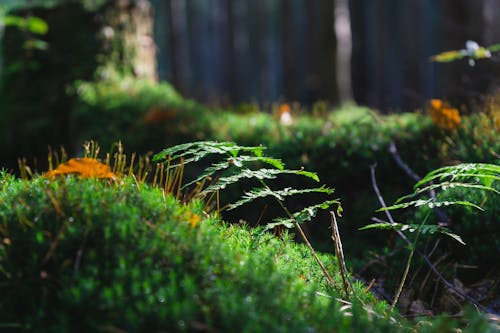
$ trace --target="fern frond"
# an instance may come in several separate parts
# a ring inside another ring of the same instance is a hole
[[[377,212],[389,210],[404,209],[404,208],[413,207],[427,206],[428,208],[443,207],[441,206],[459,205],[473,207],[479,210],[483,211],[483,208],[473,203],[466,201],[437,201],[432,198],[428,199],[420,199],[393,205],[383,208],[378,209]]]
[[[291,170],[269,169],[264,169],[252,170],[245,168],[246,169],[239,170],[238,173],[227,177],[223,177],[219,179],[216,183],[206,188],[202,193],[207,193],[212,192],[223,189],[227,186],[236,183],[241,180],[245,178],[249,179],[254,178],[259,180],[270,179],[275,179],[278,175],[285,174],[292,174],[305,176],[319,181],[319,179],[315,173],[307,172],[302,171],[304,170]]]
[[[154,155],[153,160],[155,162],[162,162],[170,156],[172,160],[184,158],[184,164],[198,161],[207,156],[212,154],[227,155],[225,156],[235,157],[242,151],[253,154],[255,156],[262,156],[262,153],[265,148],[260,146],[248,147],[250,146],[239,146],[232,142],[201,141],[182,144],[167,148],[160,152]]]
[[[396,204],[403,201],[417,196],[426,192],[438,189],[445,191],[452,188],[458,187],[467,188],[471,188],[492,191],[500,195],[499,191],[492,187],[483,185],[466,183],[458,182],[444,182],[442,183],[434,184],[426,186],[422,188],[418,189],[413,193],[408,195],[403,196],[397,199]]]
[[[202,174],[198,177],[192,181],[184,185],[183,188],[188,187],[192,185],[200,182],[204,179],[208,177],[212,176],[216,173],[228,169],[233,166],[236,167],[242,167],[242,166],[252,162],[261,162],[272,166],[279,170],[284,170],[284,164],[278,159],[267,157],[259,156],[255,156],[241,155],[221,162],[212,164],[212,166],[206,168]]]
[[[325,210],[330,209],[331,206],[335,204],[337,205],[337,211],[341,210],[340,201],[337,199],[323,202],[322,203],[307,207],[298,212],[292,214],[293,218],[278,218],[274,219],[275,223],[270,223],[266,225],[265,230],[272,229],[277,226],[283,226],[287,228],[293,228],[295,225],[295,223],[301,223],[311,221],[316,215],[319,210]]]
[[[378,210],[390,210],[403,208],[423,206],[425,205],[431,208],[452,205],[454,204],[473,207],[482,210],[478,205],[467,201],[437,201],[433,198],[413,200],[414,201],[404,202],[428,192],[435,190],[445,191],[449,189],[457,187],[462,188],[469,188],[481,190],[490,191],[500,195],[500,191],[492,186],[494,182],[500,180],[500,166],[491,164],[473,163],[466,163],[453,166],[442,167],[429,173],[421,180],[414,185],[414,193],[399,198],[394,205]]]
[[[256,199],[271,196],[275,198],[280,201],[284,201],[284,197],[295,195],[309,193],[318,193],[333,194],[334,190],[325,186],[322,186],[317,188],[299,189],[287,188],[280,190],[275,191],[267,187],[260,188],[254,189],[244,194],[241,199],[234,203],[229,205],[229,210],[232,210],[242,205],[252,201]]]
[[[446,235],[452,238],[463,245],[466,245],[459,235],[453,233],[447,228],[436,225],[408,224],[383,222],[366,225],[358,230],[377,229],[398,231],[406,231],[413,232],[418,231],[423,234],[433,234],[438,233]]]
[[[415,184],[414,188],[417,189],[421,186],[438,179],[443,180],[449,179],[449,181],[462,180],[460,181],[470,180],[481,183],[486,186],[491,186],[492,182],[496,180],[500,180],[500,166],[491,164],[473,163],[466,163],[457,165],[439,168],[429,173],[421,180]]]

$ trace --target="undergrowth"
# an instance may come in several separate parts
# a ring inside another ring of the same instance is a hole
[[[28,182],[17,179],[3,180],[0,201],[1,239],[1,279],[0,326],[32,331],[107,331],[111,330],[144,331],[163,329],[174,331],[193,331],[199,329],[241,331],[328,331],[334,327],[341,332],[371,326],[370,316],[378,323],[374,331],[388,331],[393,325],[384,304],[377,304],[369,293],[365,293],[361,285],[354,285],[356,296],[366,304],[372,304],[377,312],[370,315],[358,301],[340,310],[342,304],[335,300],[339,295],[330,288],[303,246],[293,244],[285,232],[281,241],[257,229],[225,225],[211,217],[204,217],[195,228],[187,222],[187,212],[204,216],[199,201],[186,206],[181,205],[170,195],[164,196],[161,190],[142,185],[140,192],[134,180],[126,177],[119,185],[91,179],[80,179],[71,176],[54,181],[40,177]],[[334,272],[333,257],[324,255],[323,259]],[[356,321],[345,312],[355,313]]]
[[[182,206],[172,195],[164,195],[160,189],[143,184],[139,189],[134,179],[126,176],[120,183],[70,176],[52,180],[40,177],[27,181],[9,177],[2,173],[0,199],[0,276],[0,326],[3,330],[47,332],[74,331],[80,332],[95,331],[178,331],[305,332],[449,332],[459,324],[444,318],[434,324],[424,321],[414,328],[388,309],[385,303],[377,301],[356,282],[353,287],[355,297],[351,303],[337,300],[340,295],[328,285],[304,246],[292,243],[286,232],[281,240],[259,229],[251,229],[242,225],[227,225],[203,213],[201,203],[197,201]],[[463,332],[494,332],[493,328],[478,316]],[[203,217],[197,226],[190,225],[188,212]],[[322,255],[322,260],[335,272],[333,256]]]

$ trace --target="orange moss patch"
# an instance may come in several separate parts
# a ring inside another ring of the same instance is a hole
[[[59,165],[57,168],[46,173],[45,173],[44,177],[51,177],[53,178],[57,176],[72,174],[78,175],[83,178],[91,178],[108,179],[115,180],[116,176],[111,170],[109,166],[100,162],[95,159],[91,158],[73,158],[68,161]]]
[[[447,129],[455,129],[459,127],[461,122],[461,118],[458,109],[452,107],[447,103],[439,99],[432,99],[429,103],[429,110],[430,116],[435,124],[440,127]]]
[[[187,211],[185,216],[187,221],[191,227],[192,228],[194,228],[198,225],[201,220],[201,218],[198,214]]]

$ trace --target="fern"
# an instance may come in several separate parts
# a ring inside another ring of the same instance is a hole
[[[293,175],[308,178],[316,182],[320,181],[316,173],[306,171],[302,169],[296,170],[285,169],[284,165],[280,160],[269,157],[263,155],[264,147],[260,146],[256,147],[240,146],[231,142],[202,141],[183,144],[165,149],[153,157],[153,161],[167,163],[167,168],[173,168],[200,161],[206,157],[215,155],[221,159],[205,169],[198,177],[184,185],[183,188],[195,184],[205,184],[205,180],[219,174],[231,172],[228,176],[220,176],[216,181],[198,193],[203,196],[209,193],[220,191],[231,185],[239,182],[244,179],[253,179],[259,182],[262,186],[247,192],[236,202],[229,205],[229,209],[234,209],[259,198],[272,197],[276,200],[286,213],[286,217],[274,220],[274,222],[267,225],[266,230],[281,226],[288,228],[296,228],[310,250],[313,256],[321,268],[328,282],[333,286],[334,281],[315,252],[301,228],[300,224],[311,220],[316,214],[319,209],[328,209],[333,205],[337,205],[337,213],[341,213],[341,207],[338,199],[330,200],[305,208],[298,212],[292,214],[285,205],[285,197],[310,193],[322,193],[330,196],[334,190],[325,186],[302,189],[287,188],[276,190],[269,187],[265,181],[271,179],[275,179],[282,175]],[[260,166],[266,164],[266,169]]]
[[[493,187],[494,182],[500,180],[500,166],[490,164],[470,163],[439,168],[429,173],[414,185],[414,192],[397,199],[394,205],[382,208],[377,211],[402,209],[425,206],[431,209],[455,205],[472,207],[479,210],[483,210],[478,204],[465,200],[438,200],[434,194],[428,198],[414,199],[420,196],[437,190],[444,191],[458,187],[489,191],[500,196],[500,192]],[[359,230],[372,229],[388,229],[404,231],[411,231],[418,230],[423,234],[429,234],[440,233],[451,237],[462,244],[465,244],[459,236],[450,232],[448,229],[433,225],[426,225],[418,226],[409,224],[389,223],[376,223],[365,226]]]
[[[250,156],[244,155],[230,158],[225,161],[215,163],[211,166],[205,169],[203,173],[199,177],[188,183],[182,187],[185,188],[192,185],[200,182],[204,179],[213,175],[218,172],[220,172],[229,169],[233,165],[237,167],[241,167],[251,162],[260,162],[265,163],[274,167],[281,170],[285,168],[281,160],[268,157],[258,156]]]
[[[465,244],[461,237],[453,233],[447,228],[435,225],[408,224],[383,222],[384,223],[375,223],[367,225],[358,230],[377,229],[387,230],[398,231],[396,230],[412,232],[418,231],[422,234],[434,234],[439,233],[444,234],[452,238],[463,245]]]
[[[285,188],[278,190],[272,190],[263,180],[275,179],[281,175],[293,175],[305,177],[320,182],[318,174],[301,169],[295,170],[286,169],[281,160],[262,155],[265,147],[240,146],[231,142],[200,141],[182,144],[165,149],[153,157],[154,162],[168,162],[170,168],[199,161],[211,155],[218,155],[222,161],[215,162],[208,167],[195,179],[185,184],[183,188],[202,182],[206,179],[215,175],[233,170],[231,175],[218,178],[214,183],[199,192],[201,196],[224,189],[228,186],[238,183],[243,179],[255,179],[261,183],[262,187],[245,192],[241,199],[229,205],[230,209],[234,209],[244,204],[251,202],[256,199],[270,196],[282,203],[287,196],[298,195],[315,192],[329,195],[333,193],[333,189],[322,186],[314,188],[302,189]],[[263,164],[267,164],[268,168],[251,169],[251,164],[258,167]],[[179,161],[176,165],[175,161]],[[335,203],[339,203],[337,199]]]
[[[281,190],[273,190],[266,186],[267,187],[252,189],[254,190],[245,193],[240,200],[230,205],[230,210],[234,209],[240,206],[253,201],[256,199],[271,196],[277,199],[278,201],[283,202],[287,196],[297,195],[301,194],[310,193],[321,193],[332,194],[334,190],[327,187],[323,186],[317,188],[301,189],[285,188]]]
[[[255,156],[262,156],[263,147],[251,147],[239,146],[234,143],[230,142],[198,141],[200,142],[195,142],[177,145],[163,150],[163,151],[155,155],[153,159],[154,162],[160,162],[169,158],[172,160],[183,159],[183,164],[187,164],[192,162],[196,162],[207,156],[212,154],[227,155],[230,157],[237,157],[240,152],[252,153]]]
[[[442,181],[448,179],[451,181],[462,181],[460,184],[466,185],[465,181],[471,181],[478,182],[487,187],[491,187],[492,183],[496,180],[500,180],[500,166],[491,164],[471,163],[466,163],[453,166],[443,167],[435,170],[429,173],[421,180],[415,184],[414,188],[417,189],[421,186],[437,180]]]
[[[474,184],[458,182],[452,182],[446,181],[441,183],[428,185],[423,188],[416,188],[415,192],[409,195],[404,196],[397,199],[396,204],[410,198],[412,198],[429,191],[436,190],[442,190],[446,191],[447,190],[455,187],[472,188],[476,189],[487,190],[495,192],[496,194],[500,194],[500,192],[490,186],[483,185],[479,184]]]
[[[279,175],[284,174],[288,174],[303,175],[313,179],[319,181],[318,175],[310,172],[305,173],[305,171],[301,170],[270,169],[265,169],[253,170],[245,168],[241,169],[239,173],[232,175],[228,177],[223,177],[219,179],[216,183],[208,187],[204,192],[213,192],[224,189],[228,185],[236,183],[242,179],[247,178],[249,179],[254,178],[259,180],[270,179],[275,179]]]
[[[322,203],[307,207],[298,212],[292,214],[293,218],[278,218],[274,219],[275,223],[268,223],[265,229],[267,230],[272,229],[278,226],[283,226],[289,228],[293,228],[294,223],[302,223],[310,221],[316,216],[318,210],[326,210],[330,208],[334,205],[337,205],[337,215],[341,215],[342,210],[339,199],[334,199]]]
[[[423,206],[424,205],[430,208],[454,205],[460,205],[473,207],[482,211],[482,208],[476,204],[468,201],[440,201],[432,197],[428,199],[422,199],[407,201],[409,199],[414,198],[429,192],[437,190],[446,191],[449,189],[459,187],[490,191],[500,196],[500,192],[493,187],[494,182],[500,180],[500,166],[489,164],[471,163],[462,164],[440,168],[429,173],[421,180],[414,185],[414,192],[398,199],[395,204],[386,208],[380,210],[391,210],[403,208]]]
[[[468,201],[439,201],[433,198],[427,199],[421,199],[400,203],[395,204],[388,207],[378,209],[377,212],[381,211],[390,210],[403,209],[411,207],[417,207],[426,206],[429,208],[436,208],[453,205],[457,205],[468,206],[473,207],[480,210],[484,210],[480,206]],[[397,202],[399,202],[400,198]]]

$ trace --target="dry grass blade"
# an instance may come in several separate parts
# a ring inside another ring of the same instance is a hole
[[[350,291],[352,291],[352,287],[349,280],[346,266],[343,251],[343,249],[340,236],[336,218],[334,211],[330,211],[331,217],[332,239],[335,245],[335,252],[338,262],[339,268],[343,282],[343,286],[346,298],[349,299]]]

